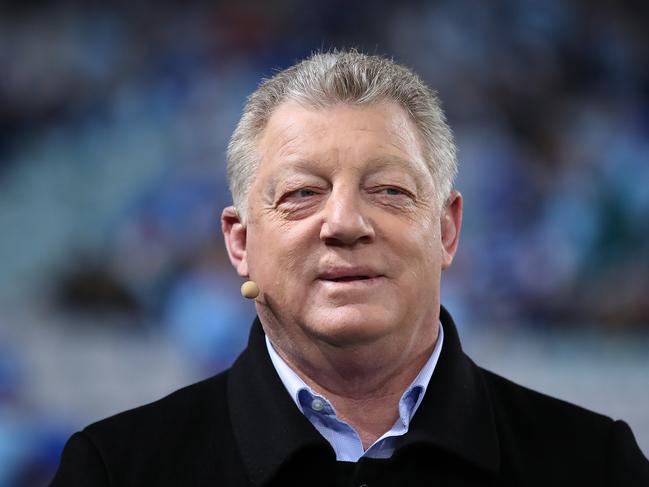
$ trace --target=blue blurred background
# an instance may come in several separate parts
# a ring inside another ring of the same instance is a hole
[[[461,167],[457,186],[465,196],[465,221],[458,259],[443,278],[443,301],[458,320],[466,349],[481,363],[517,381],[630,422],[646,455],[649,451],[649,11],[646,2],[527,0],[408,2],[334,0],[308,3],[287,0],[271,2],[128,3],[111,8],[60,2],[31,7],[5,1],[0,12],[0,486],[46,485],[55,469],[66,437],[89,422],[156,398],[227,367],[244,346],[254,309],[238,296],[239,281],[224,254],[219,219],[221,209],[231,201],[224,178],[224,151],[248,93],[265,77],[320,48],[349,47],[391,56],[414,69],[439,91],[458,142]]]

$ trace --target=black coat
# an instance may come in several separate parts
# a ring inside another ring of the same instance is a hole
[[[443,308],[441,314],[445,335],[442,351],[424,399],[410,425],[410,432],[399,440],[391,460],[361,459],[358,463],[336,462],[332,448],[298,410],[275,371],[266,350],[262,328],[258,320],[253,325],[248,346],[230,370],[180,390],[163,399],[98,422],[69,438],[52,486],[202,486],[297,485],[320,486],[346,485],[517,486],[649,486],[649,463],[642,455],[627,424],[526,389],[475,365],[461,350],[457,332],[449,314]]]

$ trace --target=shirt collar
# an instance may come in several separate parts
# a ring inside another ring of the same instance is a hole
[[[292,461],[300,461],[303,455],[317,455],[320,462],[335,461],[335,455],[329,444],[295,406],[273,366],[266,348],[262,326],[257,318],[252,327],[248,346],[229,371],[227,382],[228,412],[240,458],[253,484],[263,484],[271,479],[282,466]],[[463,353],[452,317],[441,307],[440,320],[444,326],[444,346],[417,415],[412,420],[408,434],[400,438],[396,446],[395,457],[409,449],[423,447],[441,449],[477,466],[491,471],[498,470],[500,461],[500,449],[490,395],[484,381],[483,372]]]
[[[303,414],[315,398],[324,402],[323,406],[317,413],[328,415],[335,415],[335,409],[327,399],[315,393],[282,358],[276,351],[270,340],[266,334],[265,341],[267,350],[276,371],[289,394],[299,409]],[[406,429],[422,401],[441,352],[444,336],[443,326],[440,321],[438,336],[432,353],[418,374],[401,396],[399,403],[399,417]],[[314,412],[309,409],[309,413]]]

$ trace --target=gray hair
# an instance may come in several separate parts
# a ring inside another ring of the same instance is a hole
[[[257,150],[257,141],[274,110],[282,103],[292,101],[314,108],[324,108],[340,103],[360,105],[371,105],[386,101],[395,101],[409,113],[418,129],[424,144],[424,156],[433,177],[438,205],[442,206],[450,194],[457,171],[456,150],[452,133],[448,125],[437,94],[410,70],[384,57],[365,54],[352,50],[317,53],[263,81],[257,89],[248,97],[243,114],[231,138],[227,152],[227,172],[230,190],[241,219],[245,222],[248,206],[248,194],[256,173],[259,157]]]

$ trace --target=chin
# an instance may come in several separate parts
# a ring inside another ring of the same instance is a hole
[[[323,313],[318,311],[307,323],[306,327],[311,335],[333,346],[357,346],[371,343],[389,334],[394,329],[394,325],[397,321],[390,319],[390,314],[387,310],[363,309],[367,307],[349,306],[341,306]]]

